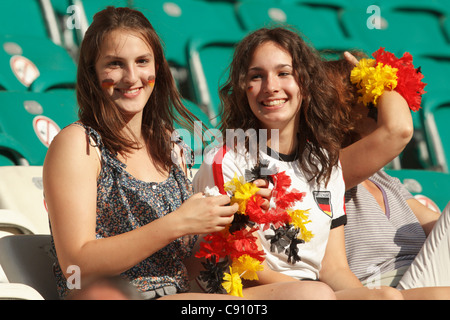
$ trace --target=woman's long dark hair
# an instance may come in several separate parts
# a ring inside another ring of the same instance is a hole
[[[96,73],[95,67],[103,41],[113,30],[124,30],[137,33],[153,50],[157,71],[155,87],[143,111],[142,133],[147,145],[150,155],[159,169],[168,169],[172,165],[171,154],[170,133],[174,130],[173,125],[174,120],[187,128],[193,128],[195,116],[184,107],[163,52],[163,48],[159,37],[149,21],[141,12],[127,8],[120,8],[108,7],[95,15],[92,23],[86,33],[81,46],[77,78],[77,97],[79,108],[79,117],[80,121],[98,131],[107,149],[114,153],[123,153],[137,148],[137,142],[127,138],[120,134],[121,130],[127,126],[124,118],[115,103],[103,92]]]

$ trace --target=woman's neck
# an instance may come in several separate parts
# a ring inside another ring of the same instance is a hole
[[[298,144],[297,134],[291,130],[281,130],[277,129],[278,131],[278,135],[271,133],[271,130],[268,130],[268,136],[267,143],[269,147],[273,150],[282,154],[288,155],[296,153],[296,151]]]
[[[136,115],[132,118],[131,118],[127,121],[127,125],[122,129],[122,135],[127,138],[133,141],[135,141],[138,148],[142,148],[145,145],[144,140],[142,133],[142,117],[140,117]]]

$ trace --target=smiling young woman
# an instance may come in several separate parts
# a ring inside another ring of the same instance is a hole
[[[120,275],[134,285],[144,298],[157,298],[164,295],[189,292],[189,282],[185,260],[189,257],[198,234],[215,230],[222,230],[232,219],[237,206],[227,206],[231,200],[224,195],[205,199],[201,194],[192,195],[191,181],[186,176],[186,157],[190,156],[189,148],[180,141],[172,141],[173,123],[182,120],[184,125],[193,125],[195,118],[182,104],[157,34],[142,13],[126,8],[109,7],[96,15],[82,42],[78,72],[77,93],[79,108],[79,121],[61,130],[50,146],[44,163],[43,176],[45,195],[51,225],[52,237],[58,260],[55,270],[59,293],[63,297],[73,294],[66,280],[73,264],[79,267],[83,283],[92,279]],[[172,151],[178,155],[179,163],[172,163]]]

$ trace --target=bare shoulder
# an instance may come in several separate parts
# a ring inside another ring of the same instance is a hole
[[[62,129],[53,140],[48,150],[44,164],[44,172],[49,166],[54,171],[58,172],[58,170],[76,166],[88,170],[91,168],[99,168],[100,164],[100,160],[94,148],[90,145],[86,134],[84,128],[74,124]]]

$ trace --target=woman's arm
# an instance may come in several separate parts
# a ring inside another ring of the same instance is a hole
[[[336,291],[353,288],[359,288],[363,286],[356,276],[351,271],[347,261],[345,247],[344,227],[343,225],[331,230],[328,241],[320,272],[319,279],[329,285],[332,289]]]
[[[118,274],[130,268],[162,248],[179,237],[190,234],[203,233],[220,230],[230,222],[237,208],[224,206],[229,202],[229,198],[225,196],[207,198],[202,198],[200,194],[194,195],[175,211],[140,228],[120,235],[102,239],[96,239],[96,220],[97,178],[100,168],[100,161],[93,147],[87,142],[84,130],[75,126],[71,126],[62,131],[53,141],[50,147],[45,161],[43,174],[45,195],[54,239],[59,262],[64,273],[69,265],[77,265],[81,270],[83,276],[96,275],[113,275]]]
[[[357,277],[353,273],[350,269],[346,256],[344,226],[340,226],[331,230],[319,277],[319,279],[329,285],[336,292],[336,297],[340,300],[350,299],[354,300],[367,299],[365,300],[382,299],[403,299],[401,292],[393,288],[383,286],[372,288],[364,287]]]
[[[406,200],[407,203],[413,212],[416,216],[419,222],[424,230],[425,234],[428,236],[440,216],[440,214],[430,209],[421,203],[417,200],[413,198]]]
[[[405,100],[400,94],[395,91],[385,91],[379,98],[377,107],[378,111],[378,117],[377,126],[375,130],[360,140],[341,150],[340,158],[347,190],[355,186],[368,178],[387,164],[400,154],[412,137],[413,131],[413,126],[411,112]]]

